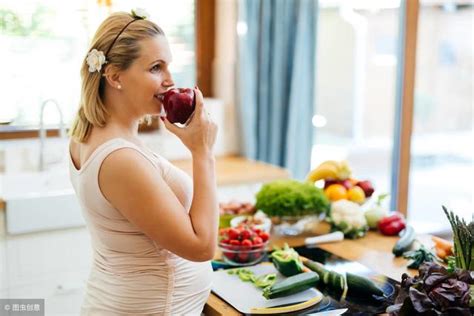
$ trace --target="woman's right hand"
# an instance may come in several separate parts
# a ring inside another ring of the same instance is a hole
[[[188,125],[182,128],[175,125],[164,118],[164,123],[167,129],[177,136],[190,151],[194,155],[207,155],[212,154],[213,147],[215,143],[218,127],[212,120],[207,112],[204,108],[203,96],[201,92],[197,87],[194,90],[196,98],[196,106]]]

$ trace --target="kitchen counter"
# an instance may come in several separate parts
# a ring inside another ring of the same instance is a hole
[[[281,179],[285,179],[290,177],[289,171],[283,168],[262,162],[250,160],[246,158],[238,156],[225,156],[216,158],[216,165],[217,185],[235,185],[253,183],[261,183]],[[191,176],[192,176],[192,161],[188,159],[184,160],[177,160],[171,161],[174,165],[183,170]]]
[[[369,231],[367,235],[363,238],[354,240],[346,239],[340,242],[324,244],[320,245],[321,248],[347,260],[356,261],[364,265],[374,271],[380,274],[385,275],[397,281],[400,281],[402,273],[408,273],[414,275],[415,271],[406,269],[407,260],[402,258],[393,258],[392,249],[399,237],[390,237],[384,236],[378,233]],[[218,315],[243,315],[231,306],[212,293],[211,293],[204,309],[204,314],[213,316]],[[287,243],[292,247],[300,246],[304,245],[304,239],[309,236],[293,237],[284,237],[272,236],[270,244],[270,247],[274,245],[280,247]],[[329,232],[329,225],[323,222],[318,229],[318,233],[323,234]],[[422,235],[417,237],[422,243],[430,245],[430,236]]]

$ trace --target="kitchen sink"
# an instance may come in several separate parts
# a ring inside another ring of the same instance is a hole
[[[6,205],[5,209],[6,215],[6,230],[8,234],[17,234],[80,226],[85,225],[81,212],[80,207],[65,169],[56,169],[52,170],[38,172],[8,173],[1,176],[1,195]]]

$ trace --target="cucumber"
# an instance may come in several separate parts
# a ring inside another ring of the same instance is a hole
[[[310,260],[306,260],[303,264],[311,270],[317,273],[324,284],[329,288],[337,292],[344,290],[345,284],[344,276],[334,271],[328,270],[324,267],[324,265],[318,262]]]
[[[323,279],[322,277],[323,282],[325,285],[329,284],[330,271],[327,270],[323,272]]]
[[[402,234],[400,238],[394,246],[392,250],[392,253],[397,257],[401,256],[403,253],[409,249],[415,240],[416,235],[413,227],[409,226],[407,226]]]
[[[303,291],[312,287],[319,281],[319,277],[317,273],[313,272],[306,272],[289,277],[268,287],[263,290],[263,295],[266,299],[270,299],[287,296],[293,294]]]
[[[348,294],[355,296],[372,297],[372,295],[380,296],[384,296],[383,290],[377,286],[374,282],[367,278],[349,273],[350,272],[346,272],[346,277],[348,289]]]
[[[315,272],[319,275],[320,279],[323,279],[324,272],[327,271],[323,264],[322,264],[318,262],[314,261],[307,259],[309,260],[307,260],[303,262],[306,267]]]
[[[334,291],[339,292],[344,290],[345,284],[344,276],[338,273],[333,272],[332,275],[331,281],[329,285]]]

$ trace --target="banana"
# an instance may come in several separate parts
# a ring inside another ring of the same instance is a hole
[[[337,178],[338,170],[338,169],[333,166],[323,166],[314,169],[308,174],[307,179],[308,181],[315,182],[322,179],[335,178]]]
[[[309,181],[315,182],[322,179],[334,179],[343,180],[349,178],[351,175],[351,170],[349,166],[347,161],[343,160],[343,161],[328,160],[321,163],[318,167],[314,169],[308,174],[307,179]]]
[[[352,173],[351,168],[350,169],[348,162],[345,160],[343,160],[339,162],[339,164],[338,179],[343,180],[350,178],[350,177]]]

